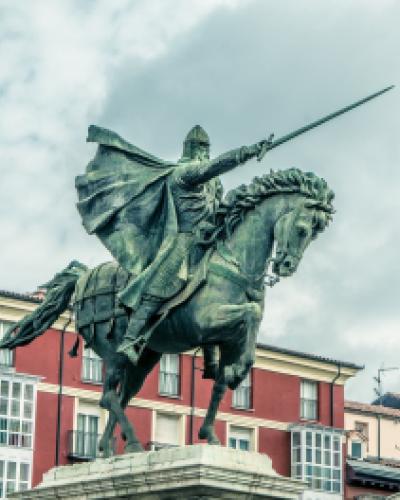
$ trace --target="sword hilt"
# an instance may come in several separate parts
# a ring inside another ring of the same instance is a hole
[[[268,138],[268,139],[262,141],[261,140],[262,144],[261,148],[257,156],[257,161],[261,161],[265,155],[273,141],[274,135],[274,133],[271,133]]]

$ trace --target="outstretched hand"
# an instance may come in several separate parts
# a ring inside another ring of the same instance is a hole
[[[261,161],[265,155],[269,147],[273,142],[274,135],[272,132],[267,139],[264,139],[257,143],[258,148],[257,159],[259,161]]]

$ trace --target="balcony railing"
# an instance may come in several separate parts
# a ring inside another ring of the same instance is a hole
[[[71,459],[83,461],[89,461],[99,457],[98,445],[101,435],[98,434],[75,430],[68,431],[68,439],[69,443],[68,456]],[[115,439],[113,439],[113,454],[115,454]]]

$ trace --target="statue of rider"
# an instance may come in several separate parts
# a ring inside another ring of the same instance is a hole
[[[119,295],[119,300],[131,313],[127,331],[118,351],[126,355],[132,363],[136,364],[150,336],[151,328],[162,305],[181,292],[190,281],[192,271],[203,255],[207,247],[199,244],[203,233],[215,224],[215,213],[222,197],[222,186],[218,176],[258,155],[267,141],[263,140],[249,147],[244,146],[209,160],[210,143],[208,134],[198,124],[189,131],[184,142],[182,156],[178,163],[167,163],[133,146],[113,132],[93,126],[89,128],[88,141],[97,142],[99,146],[96,156],[89,164],[85,175],[77,178],[76,183],[80,200],[78,206],[85,227],[89,233],[95,232],[117,260],[133,276]],[[211,350],[205,351],[205,364],[215,363]]]

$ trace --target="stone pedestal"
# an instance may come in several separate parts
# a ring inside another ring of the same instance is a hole
[[[247,500],[254,499],[296,499],[307,486],[302,482],[281,476],[272,469],[271,461],[268,456],[256,453],[234,450],[224,447],[204,445],[194,445],[178,448],[170,448],[157,451],[127,454],[106,459],[98,459],[93,462],[54,468],[44,475],[43,482],[36,488],[27,492],[12,494],[10,498],[24,500],[32,499],[49,500],[57,499],[80,500],[116,498],[120,499],[161,500],[183,499],[188,500],[211,499]]]

